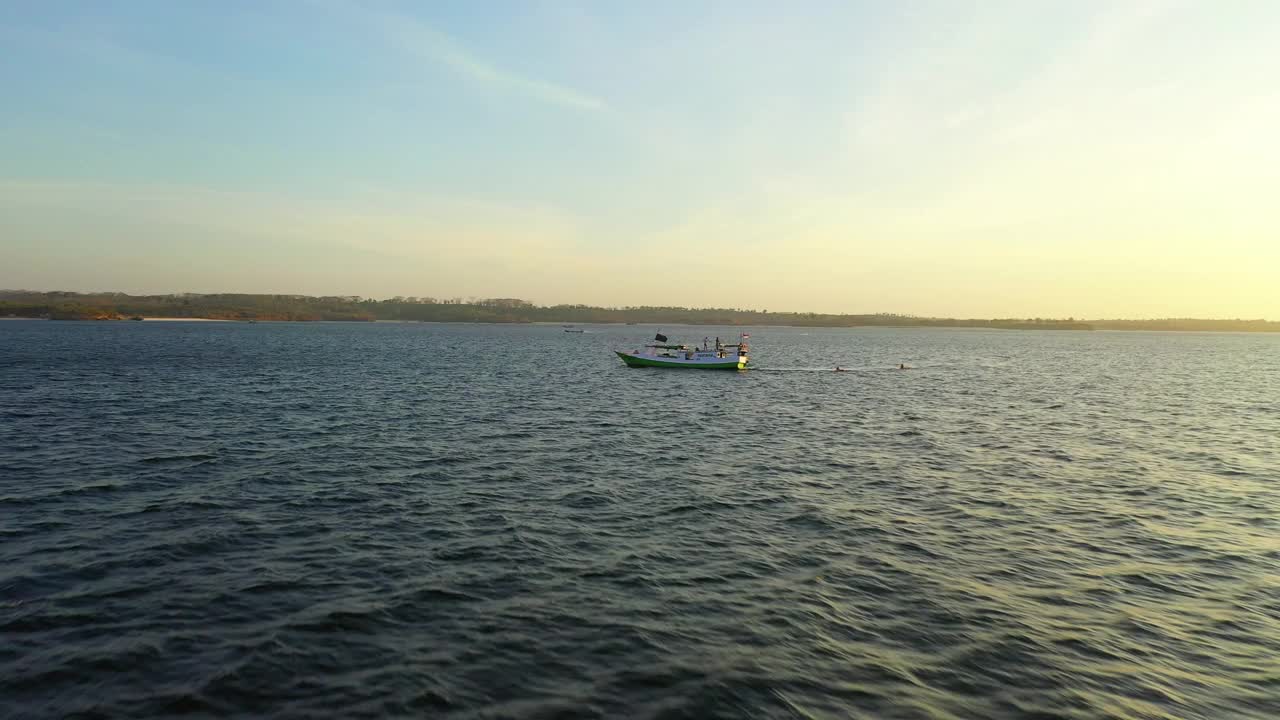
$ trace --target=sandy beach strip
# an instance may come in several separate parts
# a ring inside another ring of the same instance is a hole
[[[234,320],[222,319],[203,318],[189,317],[142,317],[144,321],[179,322],[238,322]]]

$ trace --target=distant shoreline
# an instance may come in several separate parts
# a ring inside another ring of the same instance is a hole
[[[1199,333],[1258,334],[1280,334],[1280,330],[1236,328],[1087,327],[1061,327],[1049,324],[1039,325],[1007,325],[950,323],[944,324],[843,324],[839,325],[793,324],[774,322],[763,322],[752,324],[685,321],[675,322],[649,321],[626,322],[606,321],[564,321],[420,320],[382,319],[370,321],[362,320],[300,319],[241,319],[190,317],[142,317],[141,321],[168,323],[186,322],[251,324],[256,323],[342,323],[458,325],[527,325],[543,327],[553,327],[568,323],[587,326],[634,326],[645,329],[683,327],[779,328],[824,330],[968,330],[1090,332],[1144,332],[1190,334]],[[0,320],[23,321],[126,323],[134,319],[127,317],[105,318],[80,318],[16,317],[2,316]]]
[[[1165,318],[1137,320],[1024,317],[986,318],[949,318],[890,313],[852,314],[785,312],[738,308],[692,308],[672,306],[599,307],[577,304],[542,306],[516,298],[467,299],[453,298],[403,297],[381,300],[351,296],[312,296],[288,294],[206,294],[132,295],[111,292],[91,293],[48,291],[0,290],[0,316],[70,320],[178,322],[255,322],[288,321],[369,322],[381,321],[513,324],[641,324],[651,326],[690,325],[728,327],[771,326],[823,328],[886,327],[983,328],[1005,330],[1136,330],[1190,332],[1280,332],[1280,322],[1252,319]]]

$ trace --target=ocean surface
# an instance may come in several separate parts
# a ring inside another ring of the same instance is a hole
[[[1280,335],[955,330],[751,328],[755,369],[742,373],[628,369],[610,351],[637,347],[659,330],[680,341],[735,337],[732,328],[592,326],[575,335],[556,326],[0,321],[0,717],[894,718],[1280,718]]]

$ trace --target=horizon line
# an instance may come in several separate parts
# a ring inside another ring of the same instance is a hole
[[[421,295],[398,295],[378,297],[355,294],[339,294],[321,295],[293,292],[198,292],[188,291],[133,293],[115,290],[39,290],[27,288],[0,288],[0,296],[12,293],[49,294],[61,293],[87,296],[100,295],[122,295],[128,297],[202,296],[229,295],[260,296],[279,296],[299,298],[357,298],[361,301],[394,302],[397,297],[407,304],[440,305],[456,304],[473,305],[496,301],[517,301],[536,308],[576,307],[607,310],[680,309],[694,311],[729,310],[735,312],[768,315],[816,315],[854,317],[897,317],[932,320],[1037,320],[1059,322],[1157,321],[1195,321],[1278,322],[1265,317],[1156,316],[1138,317],[1082,317],[1016,316],[966,317],[893,312],[819,312],[807,310],[778,310],[726,307],[702,307],[678,305],[594,305],[586,303],[564,302],[545,304],[522,298],[507,296],[460,296],[440,297]]]

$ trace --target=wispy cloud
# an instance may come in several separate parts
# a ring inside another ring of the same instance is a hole
[[[439,32],[421,25],[414,27],[402,27],[396,31],[405,33],[411,49],[420,51],[447,65],[458,73],[483,84],[505,88],[547,102],[589,110],[602,110],[606,107],[602,101],[572,89],[549,82],[504,71],[469,54],[450,38]]]
[[[373,9],[348,3],[328,6],[339,8],[375,31],[389,44],[405,54],[444,65],[470,82],[556,105],[590,111],[601,111],[608,108],[602,100],[569,87],[502,68],[479,57],[447,34],[415,18],[385,10]]]
[[[142,223],[165,226],[184,223],[210,228],[230,236],[274,238],[352,246],[402,258],[482,256],[556,251],[576,232],[575,217],[552,209],[533,205],[506,205],[459,197],[369,191],[349,194],[349,202],[339,205],[296,198],[276,193],[223,190],[197,186],[81,181],[49,181],[0,178],[0,210],[35,209],[50,212],[84,210],[104,218],[125,218]]]

